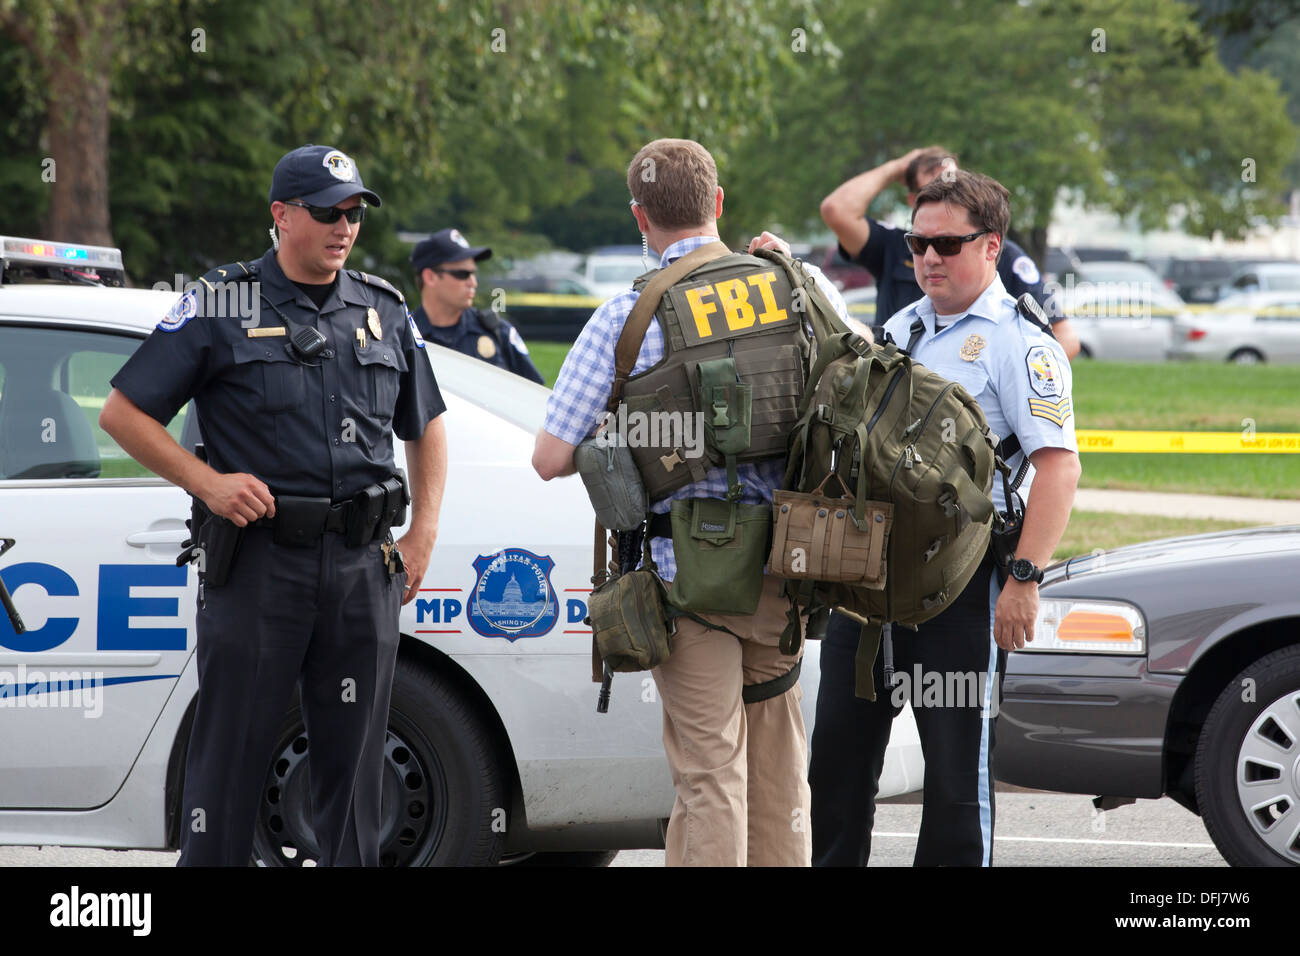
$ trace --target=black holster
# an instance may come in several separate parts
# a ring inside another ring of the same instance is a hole
[[[244,530],[228,520],[210,512],[200,499],[192,497],[191,517],[189,521],[191,536],[177,560],[178,566],[191,562],[197,562],[200,580],[205,587],[218,587],[225,584],[236,559]]]
[[[1003,526],[1001,530],[995,528],[991,533],[990,545],[993,555],[1000,588],[1005,585],[1009,572],[1009,566],[1016,552],[1023,527],[1023,512],[1005,513],[1000,514]]]
[[[357,547],[372,541],[386,539],[391,528],[405,522],[410,496],[404,473],[399,471],[392,477],[363,489],[353,496],[345,527],[345,542],[350,547]]]

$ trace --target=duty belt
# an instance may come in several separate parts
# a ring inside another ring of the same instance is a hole
[[[270,527],[277,544],[299,547],[313,546],[326,533],[345,534],[347,546],[355,547],[384,538],[392,527],[404,523],[410,499],[404,476],[400,472],[391,478],[364,488],[350,499],[338,503],[325,498],[276,495],[276,516],[261,518],[252,525]]]

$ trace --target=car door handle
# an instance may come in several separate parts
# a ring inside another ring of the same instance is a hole
[[[186,528],[151,531],[140,531],[127,536],[126,543],[132,547],[143,548],[153,545],[159,545],[170,544],[179,545],[189,538],[189,533]]]

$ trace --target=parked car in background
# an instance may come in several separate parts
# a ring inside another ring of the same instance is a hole
[[[492,295],[498,287],[508,292],[556,295],[573,295],[595,297],[595,294],[583,275],[575,272],[558,272],[556,273],[538,273],[514,274],[489,278],[482,283],[480,290]]]
[[[1240,259],[1206,256],[1192,257],[1176,257],[1171,259],[1162,274],[1166,285],[1189,303],[1213,303],[1219,298],[1221,287],[1244,262]]]
[[[607,246],[592,250],[587,256],[581,274],[591,293],[602,300],[631,289],[633,280],[648,270],[639,247],[631,246]],[[648,255],[649,268],[658,268],[658,256],[652,253]]]
[[[1049,288],[1049,311],[1061,311],[1070,318],[1080,341],[1080,357],[1142,361],[1164,361],[1172,340],[1172,320],[1187,310],[1184,301],[1165,285],[1159,276],[1145,264],[1129,261],[1083,261],[1072,272]]]
[[[840,252],[838,242],[825,246],[815,246],[811,248],[805,258],[811,263],[820,267],[823,273],[843,292],[857,289],[874,287],[874,279],[866,268],[845,258]]]
[[[1285,292],[1259,292],[1236,296],[1221,301],[1215,309],[1179,317],[1174,324],[1169,356],[1174,359],[1233,362],[1238,364],[1279,363],[1300,362],[1300,291]]]
[[[1167,795],[1201,817],[1217,848],[1231,865],[1300,866],[1300,605],[1295,584],[1300,577],[1300,526],[1256,528],[1154,542],[1072,558],[1045,570],[1034,641],[1009,656],[998,726],[997,778],[1018,786],[1099,796],[1105,808]]]
[[[1259,292],[1300,292],[1300,262],[1253,262],[1239,268],[1225,281],[1220,290],[1220,300],[1237,294]]]
[[[594,311],[607,298],[596,294],[584,275],[574,272],[543,272],[519,274],[490,278],[479,287],[479,298],[481,307],[495,309],[518,328],[525,341],[548,341],[572,343]]]

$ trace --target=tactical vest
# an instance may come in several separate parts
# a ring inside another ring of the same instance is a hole
[[[807,293],[797,287],[810,279],[787,257],[761,249],[759,256],[731,253],[720,242],[704,246],[667,267],[638,278],[633,286],[641,295],[626,323],[616,350],[616,376],[609,406],[615,417],[610,424],[628,446],[651,501],[660,500],[690,483],[703,481],[709,469],[725,465],[734,497],[740,495],[734,470],[737,464],[784,457],[805,383],[810,344],[804,327]],[[652,312],[663,332],[664,356],[654,367],[630,376]]]

